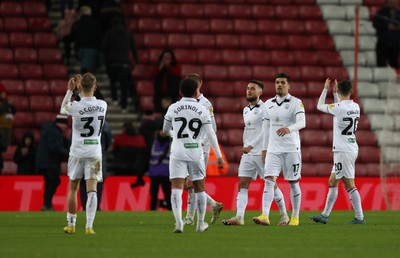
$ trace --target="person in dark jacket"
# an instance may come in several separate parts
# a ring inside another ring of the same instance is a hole
[[[399,66],[398,60],[399,56],[400,24],[400,12],[397,0],[388,0],[386,5],[376,13],[373,23],[374,28],[376,29],[377,35],[376,53],[377,63],[377,67],[384,67],[388,65],[394,68],[398,68]]]
[[[117,83],[119,84],[120,90],[120,103],[123,113],[126,113],[128,89],[131,83],[131,56],[136,64],[138,60],[136,45],[131,33],[126,28],[121,17],[117,16],[111,20],[112,27],[105,33],[101,45],[101,49],[105,57],[107,70],[110,81],[111,96],[114,104],[118,104],[118,92]]]
[[[35,140],[34,137],[33,132],[29,131],[28,131],[24,133],[21,144],[18,145],[13,158],[14,161],[17,165],[17,174],[19,175],[23,175],[36,174],[35,162],[36,150]]]
[[[92,16],[92,9],[88,6],[82,6],[80,10],[81,18],[73,24],[71,31],[71,37],[75,44],[75,53],[77,54],[77,58],[81,63],[81,73],[83,74],[87,72],[95,73],[97,69],[103,62],[103,58],[99,49],[101,40],[103,35],[101,27],[97,20]]]
[[[53,121],[46,122],[42,125],[40,138],[38,144],[35,162],[37,171],[44,175],[45,186],[44,193],[44,204],[41,211],[49,211],[54,210],[52,203],[52,199],[60,182],[61,164],[63,160],[67,158],[69,153],[68,147],[68,142],[64,136],[64,132],[68,126],[68,120],[67,116],[61,115],[57,115],[56,119]]]

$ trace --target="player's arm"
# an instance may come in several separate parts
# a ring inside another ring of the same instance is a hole
[[[211,124],[208,123],[203,125],[204,126],[203,128],[208,139],[209,139],[211,146],[215,152],[216,155],[218,160],[218,164],[220,168],[222,168],[224,164],[224,162],[222,156],[221,150],[220,150],[216,134],[213,129]]]
[[[304,128],[305,128],[306,124],[305,113],[303,104],[300,102],[295,114],[296,122],[293,124],[287,127],[283,128],[279,128],[276,132],[277,135],[281,137],[282,137],[290,133],[298,131]]]
[[[338,86],[337,81],[334,85],[333,90],[334,103],[339,103],[340,101],[340,97],[338,93]]]
[[[73,93],[79,82],[81,77],[80,75],[76,75],[76,76],[70,78],[68,82],[68,89],[62,102],[60,110],[60,113],[66,115],[70,115],[71,113],[70,106],[71,108],[71,100]]]
[[[325,113],[330,113],[328,107],[329,109],[329,104],[325,104],[326,98],[328,91],[331,80],[328,77],[325,82],[324,88],[319,98],[317,106],[317,109]],[[335,79],[335,87],[337,86],[337,82]]]
[[[166,135],[170,135],[171,137],[172,125],[172,120],[169,120],[166,116],[164,119],[163,128],[162,132]]]
[[[266,155],[269,142],[269,134],[270,124],[270,120],[266,118],[263,119],[262,128],[263,126],[262,132],[263,136],[262,149],[262,158],[265,163],[265,157]]]

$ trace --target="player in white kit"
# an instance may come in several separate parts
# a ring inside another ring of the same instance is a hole
[[[169,107],[164,119],[163,133],[168,133],[172,130],[173,138],[170,157],[170,178],[172,185],[171,201],[175,222],[175,226],[174,233],[182,233],[184,225],[182,218],[182,192],[184,187],[185,179],[189,173],[190,179],[193,183],[195,193],[197,213],[198,212],[196,232],[202,232],[208,229],[208,225],[204,220],[206,209],[206,195],[204,187],[205,167],[203,150],[201,145],[204,133],[209,139],[211,145],[215,151],[218,158],[219,166],[223,167],[223,161],[217,138],[211,124],[210,114],[196,99],[197,82],[192,79],[183,79],[180,84],[180,91],[183,96],[181,100],[173,104]]]
[[[329,180],[329,189],[324,210],[320,215],[310,216],[310,219],[318,223],[326,224],[338,194],[338,186],[340,181],[343,181],[345,188],[349,194],[349,198],[355,212],[355,218],[349,224],[365,224],[360,195],[354,183],[355,173],[355,164],[358,154],[358,146],[355,135],[360,117],[360,110],[359,105],[349,98],[352,92],[352,83],[348,80],[341,81],[338,85],[336,79],[334,83],[338,90],[340,102],[333,104],[325,104],[326,97],[331,81],[329,77],[325,82],[324,88],[319,99],[317,108],[322,112],[330,114],[334,116],[333,127],[333,145],[334,163],[331,176]],[[330,179],[334,176],[334,180]]]
[[[196,91],[196,98],[200,104],[206,108],[209,111],[211,119],[211,124],[215,133],[217,132],[217,128],[215,120],[213,111],[213,107],[211,103],[200,91],[202,84],[202,79],[200,75],[192,73],[194,74],[189,74],[184,78],[189,78],[195,80],[197,83],[198,87]],[[187,203],[187,212],[186,216],[183,220],[185,225],[194,225],[195,205],[195,196],[194,192],[193,185],[190,180],[187,180],[187,190],[188,194]],[[207,204],[211,209],[211,223],[214,224],[218,218],[220,213],[223,209],[223,205],[221,202],[217,202],[210,196],[206,193],[207,200]],[[203,149],[205,166],[207,167],[210,151],[210,143],[208,139],[204,136],[202,140],[202,147]]]
[[[263,155],[265,155],[265,199],[263,205],[263,213],[260,217],[269,224],[269,214],[274,195],[274,185],[282,169],[284,178],[290,185],[290,192],[292,207],[293,208],[290,221],[289,226],[299,226],[299,216],[301,200],[301,190],[299,185],[299,181],[301,177],[302,160],[301,159],[301,148],[299,130],[305,127],[305,111],[301,100],[289,94],[291,78],[285,73],[278,73],[275,77],[275,87],[277,95],[273,98],[265,101],[265,118],[263,122]]]
[[[102,162],[101,133],[104,122],[107,109],[107,102],[97,99],[93,96],[97,86],[95,76],[89,73],[75,76],[68,81],[68,90],[62,103],[60,113],[67,115],[72,116],[72,142],[69,155],[68,164],[69,187],[68,200],[68,208],[67,217],[68,225],[64,228],[64,232],[70,234],[74,234],[77,216],[77,193],[80,181],[83,177],[86,182],[87,194],[86,213],[86,234],[94,234],[93,225],[97,208],[97,182],[102,182]],[[80,101],[71,101],[73,91],[77,88],[81,97]]]
[[[221,221],[225,225],[244,225],[244,216],[248,201],[248,191],[251,181],[256,179],[258,176],[264,180],[264,163],[262,157],[262,138],[263,140],[262,126],[263,118],[265,114],[265,108],[264,103],[260,99],[264,86],[262,82],[255,80],[250,80],[247,86],[246,93],[246,99],[249,103],[243,110],[244,126],[242,156],[238,170],[239,182],[239,190],[236,201],[237,211],[236,215],[234,217]],[[281,213],[281,220],[279,225],[286,225],[289,221],[282,192],[280,190],[276,185],[275,190],[275,199]],[[252,218],[257,224],[266,225],[264,220],[259,220],[258,217]],[[263,195],[263,202],[264,200],[264,193]]]

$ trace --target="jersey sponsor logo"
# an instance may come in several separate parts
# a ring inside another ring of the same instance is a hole
[[[348,116],[355,115],[359,115],[359,110],[350,110],[352,111],[348,111],[347,114]]]
[[[328,107],[329,109],[333,109],[335,105],[334,104],[330,104]]]
[[[269,106],[269,109],[272,109],[273,107],[274,106]]]
[[[84,142],[85,145],[95,145],[99,144],[97,139],[85,139]]]
[[[210,114],[214,113],[213,112],[213,108],[211,106],[209,109]]]
[[[355,138],[349,138],[348,141],[350,143],[355,143],[356,142]]]
[[[198,143],[184,143],[184,147],[188,149],[197,148],[199,147]]]

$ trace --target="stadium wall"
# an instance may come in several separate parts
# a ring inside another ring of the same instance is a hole
[[[43,204],[43,194],[44,184],[42,176],[0,176],[0,211],[40,211]],[[131,189],[130,184],[136,180],[134,177],[111,176],[106,179],[101,208],[105,211],[143,211],[149,209],[150,201],[149,186],[150,188],[149,178],[145,178],[146,183],[145,186]],[[301,180],[302,196],[302,210],[322,210],[324,206],[326,195],[328,191],[327,178],[321,177],[306,177]],[[225,206],[224,210],[236,210],[237,177],[209,177],[206,181],[206,188],[208,193],[217,200],[223,202]],[[379,177],[356,178],[358,189],[362,198],[362,203],[364,210],[386,210]],[[261,206],[261,194],[264,186],[263,181],[258,179],[252,183],[249,192],[248,210],[260,210]],[[68,190],[68,177],[62,176],[61,183],[53,199],[54,208],[58,211],[66,211],[67,207],[66,202],[66,198]],[[351,204],[342,183],[339,190],[339,196],[334,208],[337,210],[351,210]],[[285,196],[285,200],[289,210],[291,209],[288,183],[279,178],[278,183]],[[186,194],[184,194],[184,207],[186,210]],[[161,199],[163,198],[161,189],[159,194]],[[272,209],[278,209],[274,203]]]

